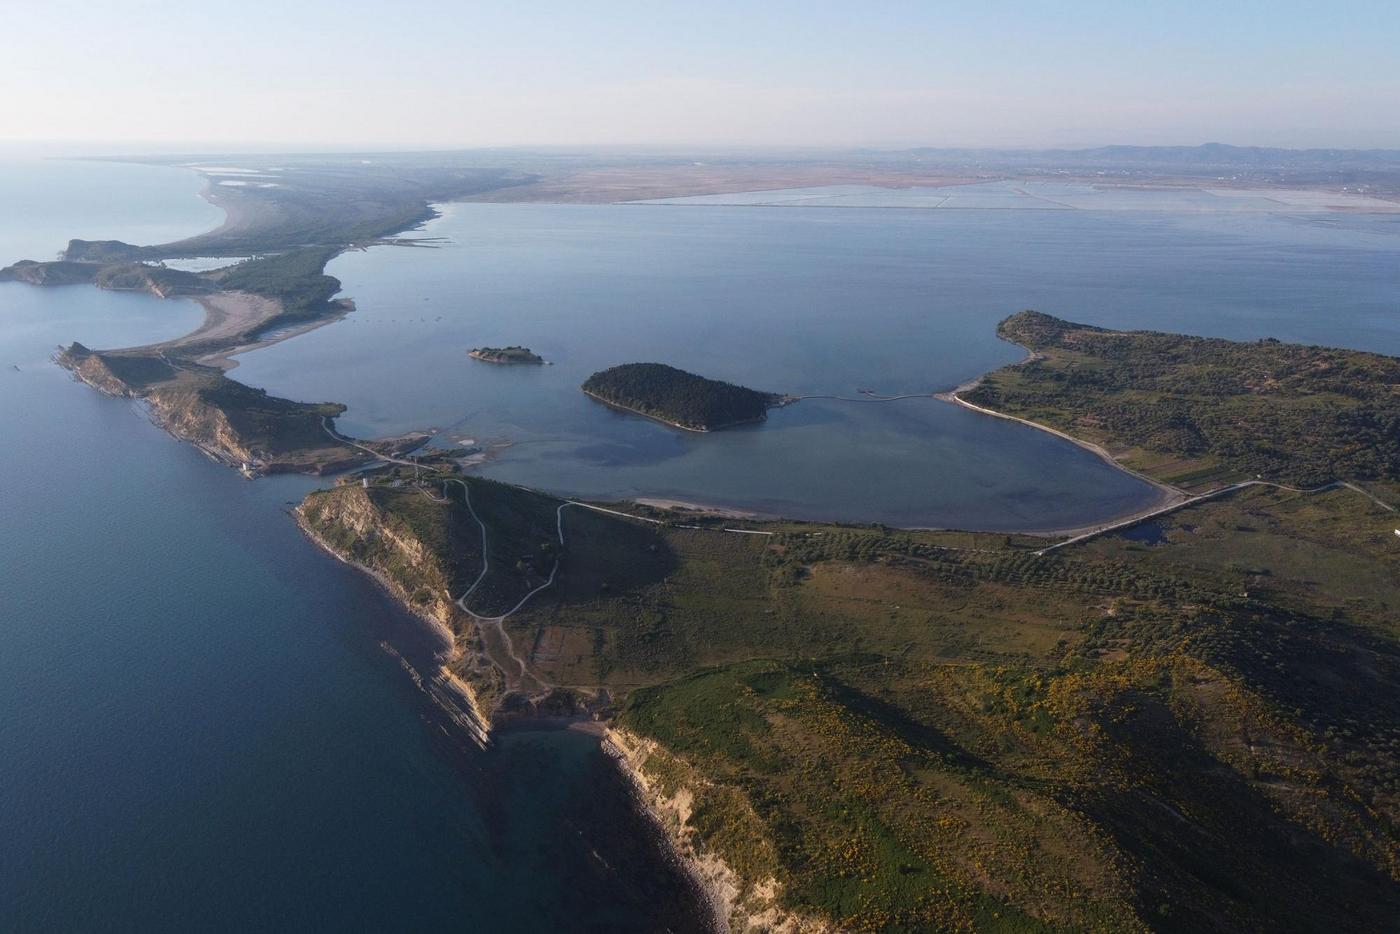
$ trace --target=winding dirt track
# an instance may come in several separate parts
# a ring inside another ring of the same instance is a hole
[[[462,488],[466,507],[481,531],[482,568],[473,582],[453,603],[480,625],[488,627],[517,671],[514,677],[515,686],[526,679],[536,682],[544,693],[552,686],[529,669],[525,660],[516,654],[511,638],[504,628],[504,621],[519,611],[534,597],[554,584],[563,557],[557,557],[547,579],[527,593],[505,613],[489,616],[478,613],[468,606],[468,599],[475,593],[490,571],[489,552],[489,530],[472,505],[469,485],[461,478],[443,478],[443,494],[440,498],[421,486],[417,488],[432,501],[444,505],[448,504],[447,485],[454,482]],[[661,526],[664,521],[567,499],[556,508],[556,535],[561,554],[566,541],[563,520],[564,510],[569,506]],[[327,425],[327,432],[337,438],[394,463],[413,465],[413,462],[392,458],[337,435]],[[768,536],[774,534],[765,531],[725,528],[720,530],[731,533]],[[698,526],[679,526],[688,529],[707,530]]]

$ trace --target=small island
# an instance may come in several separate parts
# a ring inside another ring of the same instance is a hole
[[[609,405],[649,417],[686,430],[703,432],[765,420],[767,409],[785,404],[789,398],[778,394],[763,392],[721,381],[710,379],[659,363],[635,363],[617,366],[592,374],[581,387],[586,394]]]
[[[517,345],[513,345],[500,348],[492,347],[481,347],[470,350],[467,355],[473,359],[496,364],[525,364],[542,365],[547,362],[528,348]]]

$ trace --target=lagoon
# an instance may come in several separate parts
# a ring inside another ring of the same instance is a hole
[[[329,266],[359,307],[347,320],[246,357],[236,377],[285,397],[346,402],[342,430],[370,438],[428,426],[442,429],[441,444],[503,443],[483,474],[556,492],[604,498],[670,498],[793,517],[921,526],[1037,530],[1087,525],[1142,507],[1152,490],[1064,441],[925,398],[883,403],[812,400],[772,412],[764,424],[697,436],[610,410],[586,398],[577,387],[593,371],[624,362],[656,361],[771,392],[857,396],[862,388],[889,395],[943,390],[1023,355],[994,336],[997,320],[1024,307],[1108,327],[1149,328],[1249,339],[1267,336],[1400,353],[1400,215],[1185,213],[1176,211],[834,209],[690,204],[655,205],[448,204],[420,235],[444,238],[439,248],[382,246],[341,256]],[[555,365],[542,368],[492,368],[467,359],[471,346],[525,344]]]

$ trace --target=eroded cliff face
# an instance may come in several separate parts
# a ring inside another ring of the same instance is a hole
[[[411,529],[375,504],[370,491],[355,483],[344,483],[331,489],[312,492],[296,510],[298,523],[313,540],[345,562],[372,576],[408,609],[427,623],[441,640],[441,666],[418,683],[462,727],[484,745],[487,740],[492,709],[501,692],[501,674],[468,645],[477,641],[476,625],[454,605],[450,592],[450,577],[436,554]]]
[[[145,396],[157,420],[174,436],[196,444],[218,459],[234,466],[242,464],[258,464],[263,458],[232,426],[225,412],[204,402],[197,391],[175,387],[157,389]]]
[[[704,776],[656,742],[615,726],[606,730],[604,747],[633,785],[641,802],[658,822],[675,851],[705,892],[719,930],[731,932],[771,932],[775,934],[835,934],[840,929],[826,920],[793,912],[779,905],[780,883],[769,874],[759,878],[746,878],[704,842],[692,819],[697,799],[708,783]]]
[[[125,376],[118,372],[121,368],[120,362],[116,364],[105,355],[92,351],[79,343],[75,342],[57,355],[56,362],[69,369],[83,382],[110,396],[131,398],[139,395],[139,389],[129,376]]]
[[[293,472],[324,474],[354,467],[369,460],[371,455],[334,438],[327,430],[328,421],[345,411],[343,405],[301,403],[273,397],[229,379],[217,369],[184,362],[178,369],[157,352],[97,352],[75,343],[57,355],[56,362],[74,372],[79,379],[108,395],[146,400],[155,419],[173,435],[194,444],[222,463],[262,473]]]
[[[343,559],[372,573],[403,604],[435,626],[449,643],[456,640],[459,613],[449,594],[449,576],[438,557],[402,522],[378,507],[373,501],[370,491],[355,483],[345,483],[331,489],[311,493],[296,510],[302,526],[324,546]]]

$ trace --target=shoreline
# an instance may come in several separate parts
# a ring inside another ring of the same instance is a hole
[[[1100,446],[1042,424],[975,405],[959,397],[983,382],[993,369],[944,392],[917,393],[891,397],[848,398],[834,395],[784,396],[768,408],[783,407],[808,398],[850,402],[894,401],[906,398],[936,398],[988,416],[1016,422],[1053,435],[1092,453],[1109,465],[1144,482],[1158,492],[1152,502],[1140,508],[1096,522],[1066,528],[995,530],[908,526],[904,528],[944,531],[989,531],[1045,537],[1069,537],[1150,514],[1189,497],[1183,491],[1127,467]],[[169,340],[111,351],[157,353],[255,334],[258,326],[274,319],[283,310],[278,300],[241,291],[223,291],[190,297],[205,309],[205,319],[195,330]],[[198,364],[213,366],[227,373],[238,366],[237,356],[276,344],[340,320],[354,310],[353,299],[335,299],[336,310],[313,320],[274,331],[270,336],[236,342],[226,347],[212,347],[192,359]],[[211,183],[199,195],[225,213],[223,224],[185,240],[200,241],[236,233],[247,236],[263,213],[240,198],[228,198]],[[749,510],[742,506],[715,506],[664,497],[634,500],[644,505],[688,509],[744,519],[779,519],[783,516]],[[761,423],[769,418],[767,412],[757,418],[703,428],[686,425],[605,399],[585,389],[584,394],[611,408],[696,434]],[[1025,347],[1026,357],[1010,366],[1019,366],[1041,357]],[[428,220],[441,215],[437,203],[427,205]],[[424,220],[420,218],[399,232],[420,228]],[[201,175],[198,166],[177,166]]]
[[[980,414],[1018,423],[1053,435],[1093,454],[1109,465],[1159,490],[1163,495],[1183,500],[1189,496],[1185,491],[1151,477],[1121,463],[1108,450],[1097,444],[1074,436],[1044,424],[1004,413],[968,402],[954,393],[948,393],[943,400]]]
[[[581,389],[583,393],[598,402],[616,410],[647,418],[668,426],[698,434],[704,434],[739,426],[760,423],[767,420],[766,412],[761,416],[755,418],[726,423],[710,427],[695,427],[671,421],[661,416],[654,415],[632,407],[606,399],[586,389]],[[768,408],[780,406],[776,402]]]
[[[640,737],[619,726],[604,726],[599,733],[602,752],[612,760],[622,780],[630,786],[637,808],[652,823],[699,892],[716,932],[769,931],[816,934],[833,934],[840,929],[824,919],[804,916],[777,904],[778,880],[745,878],[716,853],[702,851],[701,835],[691,822],[695,792],[683,783],[668,797],[645,767],[648,759],[658,751],[672,755],[653,740]]]
[[[420,624],[421,631],[434,641],[433,656],[437,667],[426,672],[403,656],[393,644],[384,639],[380,644],[398,659],[418,688],[436,708],[461,730],[464,737],[477,747],[484,750],[489,746],[494,729],[491,718],[485,713],[473,688],[449,669],[446,663],[459,654],[456,635],[446,623],[413,606],[397,586],[383,573],[341,554],[320,538],[308,525],[299,507],[289,511],[302,535],[314,546],[343,564],[368,577],[405,613]]]
[[[335,311],[302,323],[290,325],[265,336],[256,336],[259,329],[283,314],[283,304],[275,299],[240,290],[223,290],[205,294],[191,295],[154,296],[158,298],[184,298],[194,301],[204,309],[204,319],[193,330],[169,339],[152,343],[101,350],[102,353],[129,355],[154,353],[163,356],[168,352],[200,347],[205,342],[234,342],[224,347],[214,346],[192,358],[195,363],[215,367],[226,372],[237,367],[238,361],[231,358],[250,351],[268,347],[340,320],[356,309],[352,300],[342,298],[332,302]]]
[[[692,512],[702,516],[715,516],[728,519],[764,521],[775,520],[782,517],[736,507],[729,507],[667,497],[642,496],[631,498],[629,502],[642,506],[672,511]]]
[[[603,726],[597,733],[600,751],[613,763],[619,778],[630,790],[639,814],[649,821],[697,889],[708,912],[713,929],[720,934],[731,934],[731,923],[740,893],[740,878],[724,861],[716,857],[700,857],[693,839],[696,833],[688,825],[688,789],[680,789],[672,799],[665,799],[645,771],[646,741],[614,726]]]
[[[1101,530],[1129,526],[1137,521],[1142,521],[1191,501],[1193,496],[1180,488],[1156,479],[1123,464],[1101,445],[1074,436],[1051,426],[977,405],[962,398],[961,394],[977,388],[996,370],[992,370],[965,381],[949,390],[933,394],[934,398],[982,415],[1016,423],[1054,436],[1091,453],[1110,466],[1150,486],[1157,494],[1153,502],[1145,507],[1091,525],[1047,530],[1018,530],[1007,534],[1021,534],[1052,538],[1075,538]],[[1018,367],[1044,359],[1044,355],[1020,344],[1015,344],[1027,353],[1022,359],[999,369]]]

